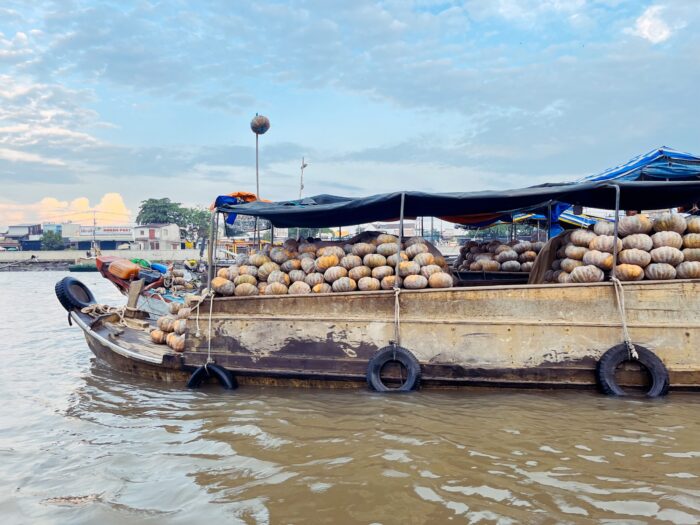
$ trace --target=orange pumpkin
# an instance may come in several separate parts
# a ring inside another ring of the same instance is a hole
[[[568,258],[564,258],[561,262],[560,268],[568,273],[572,273],[573,269],[579,266],[583,266],[584,263],[582,261]]]
[[[700,248],[700,233],[689,233],[683,236],[683,248]]]
[[[324,278],[327,282],[332,283],[339,279],[347,276],[348,270],[340,266],[335,266],[328,269],[324,272]]]
[[[220,268],[217,272],[216,276],[222,278],[229,280],[228,279],[228,268]]]
[[[183,303],[177,302],[171,302],[168,307],[169,313],[174,315],[178,313],[180,309],[184,307]]]
[[[364,266],[358,266],[353,268],[349,270],[348,275],[352,280],[358,281],[362,278],[371,276],[372,272],[372,269],[368,267],[363,265]]]
[[[166,333],[159,329],[154,329],[156,330],[151,331],[150,336],[152,341],[157,344],[164,344],[166,340],[167,333]]]
[[[268,276],[267,281],[269,283],[277,282],[286,285],[284,286],[289,286],[290,282],[290,278],[288,274],[285,273],[280,270],[272,271]]]
[[[257,286],[253,284],[245,282],[240,284],[235,287],[234,294],[236,296],[251,296],[258,295],[259,291]]]
[[[430,288],[449,288],[453,286],[454,282],[452,276],[444,272],[437,272],[432,274],[428,278],[428,284]]]
[[[585,253],[588,252],[588,248],[579,246],[572,244],[568,244],[565,249],[565,254],[567,258],[578,260],[582,260]]]
[[[210,284],[210,288],[220,295],[224,296],[228,296],[233,295],[234,287],[235,289],[234,283],[226,279],[220,277],[216,277],[212,279]]]
[[[518,259],[520,263],[534,262],[538,254],[534,251],[530,250],[521,253]],[[588,250],[584,248],[584,250],[588,251]]]
[[[612,254],[605,252],[601,252],[597,250],[590,250],[585,253],[582,260],[584,265],[594,265],[604,270],[611,270],[613,265],[613,259]]]
[[[354,280],[347,277],[341,277],[333,282],[332,287],[333,292],[351,292],[357,289],[357,284]]]
[[[420,274],[420,265],[414,261],[405,261],[399,263],[398,268],[398,272],[399,276],[404,277],[411,275],[416,275]],[[417,244],[413,246],[418,246],[421,244]]]
[[[645,274],[644,269],[638,265],[630,264],[621,264],[615,267],[614,275],[621,281],[638,281],[643,279]]]
[[[168,346],[170,346],[174,351],[179,352],[184,352],[185,348],[185,335],[169,334],[167,340]]]
[[[265,288],[265,295],[283,295],[287,294],[288,290],[287,286],[281,283],[277,282],[273,282],[268,284]]]
[[[316,270],[320,272],[324,272],[331,267],[338,266],[339,262],[339,258],[334,254],[330,255],[318,257],[315,262],[315,266]]]
[[[394,270],[391,266],[385,265],[387,266],[381,266],[373,268],[371,272],[371,276],[381,281],[384,277],[389,276],[394,274]]]
[[[422,266],[420,272],[423,276],[429,279],[432,274],[439,273],[443,273],[441,267],[433,264],[433,265]]]
[[[405,261],[409,260],[408,257],[404,251],[398,252],[400,253],[390,255],[387,259],[387,265],[394,267],[396,266],[397,262],[401,261]]]
[[[239,275],[250,275],[254,277],[257,277],[258,272],[258,268],[256,266],[250,265],[244,265],[239,267]]]
[[[396,278],[395,274],[390,276],[384,277],[381,281],[381,288],[385,290],[393,289],[396,282]],[[399,276],[398,281],[398,286],[400,287],[403,281]]]
[[[290,285],[287,292],[291,295],[302,295],[311,293],[311,288],[308,284],[303,281],[296,281]]]
[[[375,291],[381,289],[381,283],[379,279],[372,277],[363,277],[357,282],[357,286],[360,291]]]
[[[317,250],[317,256],[319,257],[330,256],[334,255],[339,260],[346,255],[344,250],[341,247],[332,245],[333,246],[325,246]]]
[[[700,233],[700,216],[690,216],[686,219],[687,227],[687,233]]]
[[[280,266],[281,271],[289,273],[295,270],[301,270],[301,260],[294,258],[283,262]]]
[[[314,272],[309,274],[305,277],[304,282],[313,288],[316,285],[325,282],[324,274],[318,272]]]
[[[258,281],[267,281],[268,276],[273,272],[281,270],[278,264],[274,262],[267,262],[258,268]]]
[[[315,254],[316,250],[316,246],[312,243],[303,242],[299,244],[298,248],[298,252],[301,253],[308,253]]]
[[[499,271],[501,266],[500,263],[494,260],[482,260],[480,269],[483,271]]]
[[[332,288],[330,284],[323,282],[325,283],[320,283],[313,286],[312,289],[312,293],[330,293],[332,292]]]

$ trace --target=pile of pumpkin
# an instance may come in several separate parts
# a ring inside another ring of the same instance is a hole
[[[290,239],[286,240],[282,246],[266,246],[259,252],[237,260],[237,264],[219,270],[211,283],[211,290],[222,296],[283,295],[299,295],[317,293],[388,290],[397,285],[406,289],[445,288],[453,287],[453,279],[443,257],[432,253],[424,238],[414,237],[401,244],[396,236],[381,233],[369,242],[340,245],[324,245]]]
[[[169,315],[162,316],[157,321],[157,328],[152,330],[150,333],[151,340],[155,343],[160,344],[166,344],[176,352],[183,352],[185,348],[185,336],[187,329],[187,320],[191,313],[191,309],[178,302],[173,302],[169,304]]]
[[[584,229],[575,230],[568,233],[568,242],[557,251],[557,257],[544,277],[546,283],[595,282],[603,281],[612,268],[614,247],[617,243],[618,257],[615,276],[622,281],[657,280],[700,278],[700,217],[692,216],[687,219],[676,213],[664,213],[653,220],[643,214],[619,218],[618,232],[619,238],[614,238],[614,223],[598,221],[592,231]]]
[[[460,255],[456,262],[455,267],[461,271],[493,271],[516,272],[530,272],[539,253],[545,242],[515,241],[505,244],[497,240],[486,242],[470,241],[460,249]]]

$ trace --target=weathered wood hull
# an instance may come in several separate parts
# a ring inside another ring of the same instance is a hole
[[[400,344],[415,354],[421,365],[423,387],[500,386],[528,388],[594,388],[596,362],[605,351],[622,342],[621,320],[611,283],[586,284],[503,286],[407,291],[400,291]],[[319,385],[364,385],[368,361],[374,353],[394,340],[394,291],[358,293],[296,296],[270,296],[216,298],[211,306],[211,357],[239,377],[273,382],[288,381]],[[628,327],[633,341],[655,352],[668,368],[672,389],[700,389],[700,281],[669,281],[628,283],[624,285]],[[186,351],[178,357],[180,369],[188,371],[208,360],[209,301],[201,306],[199,318],[189,319]],[[632,384],[639,380],[637,373],[623,371],[619,382]]]

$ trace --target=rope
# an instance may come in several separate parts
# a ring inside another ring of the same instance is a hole
[[[398,286],[394,286],[394,291],[395,298],[394,305],[394,334],[395,346],[400,346],[401,343],[400,338],[400,303],[399,299],[401,290]],[[395,282],[395,284],[398,280],[398,275],[397,275]]]
[[[634,345],[631,340],[627,326],[626,317],[626,313],[623,287],[621,281],[614,275],[610,277],[614,287],[618,309],[621,317],[624,341],[627,348],[630,360],[637,360],[639,356]]]
[[[207,362],[205,365],[205,369],[208,364],[214,362],[211,356],[211,332],[212,334],[211,327],[212,317],[213,305],[214,295],[213,291],[210,291],[210,305],[208,323],[208,351]],[[207,372],[208,374],[208,369]]]

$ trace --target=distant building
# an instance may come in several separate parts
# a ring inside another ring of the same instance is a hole
[[[59,225],[61,229],[61,234],[64,239],[72,249],[86,250],[91,250],[93,239],[100,250],[111,250],[118,249],[121,245],[126,244],[130,245],[133,241],[133,227],[126,225],[98,226],[84,226],[74,223],[67,223]]]
[[[27,239],[31,235],[42,235],[42,228],[41,224],[21,224],[19,225],[13,225],[9,226],[8,231],[5,235],[5,237],[18,240]]]
[[[176,224],[148,224],[144,225],[138,225],[133,228],[133,240],[139,249],[148,250],[178,250],[181,246],[180,227]]]
[[[400,222],[393,222],[385,223],[378,222],[372,223],[371,227],[365,228],[365,231],[380,231],[398,236],[400,232]],[[412,220],[405,220],[403,229],[404,237],[412,237],[417,235],[416,230],[416,222]]]

